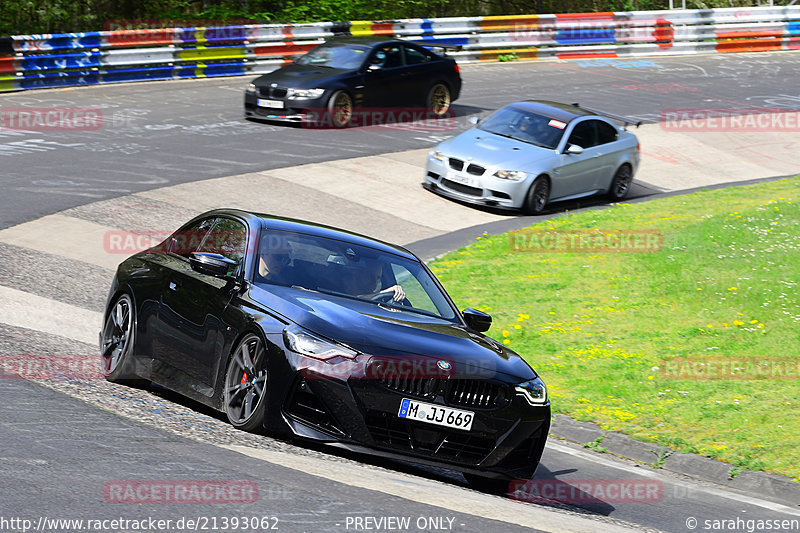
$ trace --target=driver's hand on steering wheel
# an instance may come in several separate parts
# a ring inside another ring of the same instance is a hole
[[[404,291],[400,285],[394,285],[390,287],[382,290],[377,294],[393,293],[392,301],[399,302],[405,300],[406,296]]]

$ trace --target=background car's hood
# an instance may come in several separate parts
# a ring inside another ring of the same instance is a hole
[[[275,83],[279,86],[283,87],[304,88],[313,88],[318,87],[330,78],[338,76],[347,71],[338,69],[308,65],[300,65],[295,63],[291,63],[273,72],[261,76],[253,80],[255,84],[260,87]]]
[[[429,356],[452,362],[457,369],[464,368],[497,372],[519,377],[521,381],[534,378],[535,374],[530,367],[519,355],[485,336],[471,333],[458,324],[405,312],[394,312],[372,303],[325,295],[300,289],[276,286],[271,286],[266,290],[256,286],[251,289],[251,297],[278,312],[293,322],[310,331],[345,344],[366,354],[393,356],[404,355]]]
[[[518,169],[522,165],[527,165],[556,155],[554,150],[542,148],[528,143],[490,133],[476,128],[472,128],[455,137],[441,143],[436,147],[448,156],[454,156],[477,163],[487,167],[506,167],[510,170]]]

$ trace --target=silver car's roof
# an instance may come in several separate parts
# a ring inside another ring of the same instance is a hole
[[[514,103],[509,106],[540,115],[563,122],[568,123],[576,117],[594,115],[596,114],[576,106],[552,101],[540,100],[531,100],[527,101]]]

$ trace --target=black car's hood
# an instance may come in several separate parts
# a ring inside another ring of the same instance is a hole
[[[255,79],[253,83],[259,87],[267,86],[274,83],[281,87],[304,88],[310,88],[323,87],[334,78],[337,78],[351,71],[319,66],[309,65],[302,65],[295,63],[291,63],[273,72],[261,76]]]
[[[485,376],[494,371],[516,377],[522,381],[534,378],[535,374],[529,365],[517,354],[485,336],[469,332],[465,327],[455,323],[404,311],[396,312],[373,303],[322,294],[311,291],[278,286],[252,287],[250,296],[295,323],[314,333],[339,342],[366,354],[392,356],[412,356],[431,357],[451,362],[457,370],[472,369]]]

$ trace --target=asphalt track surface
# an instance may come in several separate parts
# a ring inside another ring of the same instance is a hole
[[[1,517],[102,518],[150,516],[174,520],[183,516],[232,516],[242,514],[278,517],[281,531],[352,531],[354,516],[448,517],[453,531],[536,530],[528,509],[554,507],[509,502],[463,489],[464,482],[457,474],[387,461],[365,460],[370,467],[359,470],[361,458],[236,433],[213,415],[164,391],[128,389],[101,382],[85,383],[45,382],[46,388],[24,380],[0,380],[0,478],[0,513]],[[800,108],[797,78],[798,54],[749,54],[648,60],[641,59],[475,66],[463,69],[465,92],[455,107],[457,120],[453,131],[429,131],[399,127],[344,131],[315,131],[243,121],[240,100],[248,78],[140,84],[13,94],[0,97],[2,107],[100,107],[106,120],[103,128],[92,132],[38,132],[0,131],[1,229],[86,203],[176,184],[307,163],[428,147],[467,126],[466,117],[519,99],[538,98],[576,101],[588,106],[656,122],[663,111],[677,108],[724,107],[733,109]],[[563,528],[542,527],[549,530],[591,530],[584,522],[570,522],[577,513],[633,523],[646,530],[689,531],[687,519],[715,520],[798,518],[797,510],[758,497],[696,482],[590,452],[565,443],[550,442],[536,479],[581,480],[656,479],[665,487],[660,501],[625,503],[577,502],[563,513]],[[110,481],[130,479],[258,479],[260,498],[256,505],[115,505],[104,501],[103,486]],[[0,284],[20,287],[19,269],[28,262],[43,263],[54,279],[22,281],[49,285],[51,292],[66,291],[59,297],[85,309],[101,310],[109,272],[2,244]],[[49,334],[0,324],[0,354],[94,354],[96,347]],[[237,444],[275,453],[266,461],[221,446]],[[485,519],[480,503],[506,511],[504,515]],[[471,507],[450,506],[435,494],[470,501]],[[65,290],[61,286],[77,272],[86,280]],[[409,486],[408,493],[389,489],[397,478]],[[313,469],[314,460],[329,466],[330,473]],[[613,521],[595,524],[597,531],[613,528]]]

